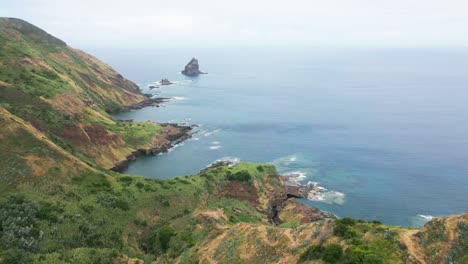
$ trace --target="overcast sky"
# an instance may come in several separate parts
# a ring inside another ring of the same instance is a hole
[[[140,47],[173,46],[243,46],[248,45],[261,46],[284,45],[343,46],[468,46],[468,0],[275,0],[108,0],[1,0],[0,9],[0,16],[23,18],[75,46]]]

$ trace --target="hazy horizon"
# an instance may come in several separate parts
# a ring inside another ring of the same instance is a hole
[[[433,0],[429,1],[418,0],[406,1],[401,0],[376,3],[370,0],[338,1],[314,1],[296,0],[280,3],[265,0],[251,1],[242,0],[234,2],[208,1],[188,1],[184,0],[167,2],[143,0],[131,1],[107,1],[5,0],[0,8],[0,16],[23,19],[42,28],[73,46],[82,47],[102,47],[119,48],[138,47],[142,48],[161,47],[176,47],[284,46],[366,47],[466,47],[468,42],[468,2],[459,0],[450,0],[442,2]]]

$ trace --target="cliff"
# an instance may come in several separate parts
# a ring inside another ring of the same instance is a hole
[[[47,138],[69,153],[86,161],[109,169],[139,149],[150,149],[157,145],[168,144],[167,133],[174,133],[174,127],[168,126],[163,127],[155,123],[149,122],[140,124],[116,121],[107,113],[132,107],[134,105],[144,105],[151,100],[142,94],[137,85],[126,79],[106,64],[85,52],[71,48],[65,43],[42,30],[22,20],[11,18],[0,18],[0,106],[2,115],[10,114],[15,116],[39,131]],[[14,136],[14,132],[3,126],[0,132],[5,137]],[[29,167],[19,153],[17,162],[23,167]],[[5,141],[1,142],[0,147],[4,147]]]

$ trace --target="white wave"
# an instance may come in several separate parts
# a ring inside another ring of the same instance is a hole
[[[219,163],[226,163],[228,167],[232,167],[236,165],[240,162],[240,158],[234,157],[224,157],[219,159],[218,159],[211,163],[207,166],[205,168],[211,167],[213,165]]]
[[[174,96],[170,98],[176,101],[188,100],[187,99],[186,97],[177,96]]]
[[[192,137],[191,140],[196,141],[200,140],[200,138],[196,137]]]
[[[217,145],[221,144],[220,143],[219,141],[214,141],[210,144]]]
[[[234,157],[225,157],[221,158],[217,160],[216,161],[216,162],[220,162],[224,161],[226,162],[230,162],[231,165],[229,166],[233,166],[236,165],[240,162],[240,158]]]
[[[220,129],[216,129],[208,132],[205,132],[203,135],[206,137],[210,136],[220,131]]]
[[[418,214],[418,217],[420,217],[424,219],[429,221],[433,219],[435,217],[431,215],[426,215]]]
[[[172,84],[177,85],[185,85],[189,84],[193,82],[193,80],[174,80],[176,81],[172,81],[171,80]]]
[[[308,199],[312,201],[317,201],[326,203],[331,204],[338,204],[340,205],[344,203],[345,199],[345,194],[337,191],[325,191],[325,192],[318,190],[317,191],[313,190],[314,191],[310,191],[308,195]]]
[[[305,179],[306,179],[306,173],[304,172],[299,171],[296,171],[292,172],[288,172],[283,174],[282,176],[286,177],[291,181],[299,183]]]
[[[297,161],[297,156],[295,155],[291,155],[281,158],[278,159],[273,162],[285,166],[287,166]]]
[[[213,150],[219,149],[223,146],[217,145],[212,146],[208,147]]]

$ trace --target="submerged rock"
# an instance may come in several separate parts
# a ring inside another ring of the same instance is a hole
[[[200,74],[206,74],[206,73],[199,70],[199,66],[198,61],[196,58],[192,58],[189,62],[185,67],[185,68],[182,72],[182,74],[189,76],[197,76]]]

